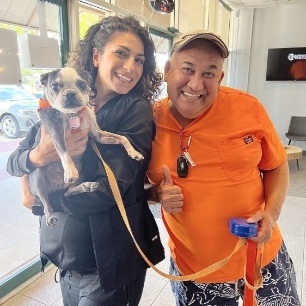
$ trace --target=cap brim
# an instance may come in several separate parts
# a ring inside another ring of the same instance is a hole
[[[190,34],[182,35],[179,39],[173,46],[171,51],[171,55],[173,51],[179,51],[187,45],[192,41],[196,39],[204,39],[213,42],[219,49],[223,57],[226,58],[228,57],[229,53],[228,49],[224,42],[223,42],[221,38],[220,38],[214,34],[209,32],[205,33],[201,32],[203,33],[194,34]]]

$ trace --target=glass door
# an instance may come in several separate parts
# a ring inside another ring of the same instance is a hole
[[[40,271],[39,248],[39,218],[33,215],[30,210],[22,206],[20,192],[20,178],[10,176],[6,171],[6,166],[9,155],[16,149],[18,145],[32,125],[39,120],[37,112],[38,104],[38,98],[44,94],[40,81],[41,73],[61,67],[63,63],[62,53],[67,51],[67,42],[63,35],[63,16],[65,9],[63,1],[50,1],[46,2],[34,0],[29,1],[15,0],[8,0],[1,4],[1,9],[4,5],[6,14],[1,15],[0,26],[0,149],[0,185],[1,190],[0,207],[1,211],[0,234],[0,298]]]

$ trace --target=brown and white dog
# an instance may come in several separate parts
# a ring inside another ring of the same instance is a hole
[[[90,76],[84,71],[77,71],[73,68],[69,67],[64,68],[55,70],[41,76],[41,82],[45,87],[45,100],[43,100],[39,111],[40,115],[41,123],[52,137],[55,148],[60,158],[61,162],[55,162],[43,167],[35,169],[29,176],[31,192],[39,197],[44,207],[47,225],[51,226],[57,224],[57,218],[53,215],[53,210],[49,202],[48,197],[49,193],[70,187],[65,195],[70,195],[86,191],[96,190],[98,182],[81,182],[79,185],[79,169],[81,169],[81,158],[80,156],[72,160],[68,153],[65,140],[65,131],[68,124],[72,128],[78,128],[83,129],[89,127],[90,134],[97,142],[105,144],[122,144],[130,157],[137,160],[143,159],[143,156],[135,150],[126,137],[101,130],[96,121],[95,113],[89,106],[90,89],[89,84]],[[78,117],[79,112],[82,112],[82,118],[81,123]]]

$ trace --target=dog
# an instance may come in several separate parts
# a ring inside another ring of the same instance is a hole
[[[97,142],[104,144],[122,144],[130,157],[138,161],[144,158],[142,154],[135,150],[126,137],[101,130],[97,123],[94,111],[89,105],[91,90],[89,85],[90,81],[90,77],[88,73],[84,71],[79,71],[70,67],[65,67],[41,75],[41,82],[45,89],[44,98],[40,102],[39,112],[41,123],[53,139],[54,146],[60,158],[60,162],[49,163],[49,165],[35,169],[29,176],[30,186],[31,192],[41,200],[46,218],[46,222],[48,226],[54,226],[58,221],[54,214],[47,195],[58,190],[62,190],[69,187],[65,195],[71,195],[83,192],[95,190],[98,186],[98,182],[82,182],[82,177],[80,177],[81,165],[81,155],[72,160],[68,153],[65,140],[65,132],[67,125],[74,129],[84,129],[89,127],[90,136]],[[80,113],[82,118],[79,118]]]

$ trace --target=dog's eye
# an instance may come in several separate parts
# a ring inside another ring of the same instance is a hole
[[[53,91],[58,92],[60,88],[58,83],[54,83],[50,85],[52,86],[51,87]]]
[[[78,86],[82,91],[86,91],[87,89],[87,83],[83,81],[79,81],[81,82],[78,82]]]

